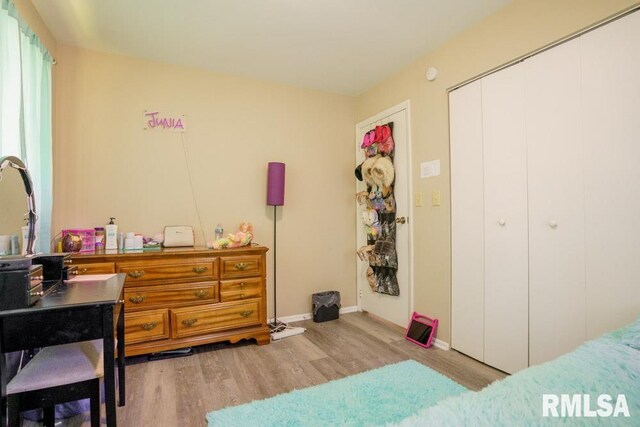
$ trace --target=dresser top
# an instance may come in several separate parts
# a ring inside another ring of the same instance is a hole
[[[253,245],[235,248],[219,249],[215,250],[204,247],[163,248],[152,250],[131,250],[125,251],[111,250],[113,251],[105,250],[100,252],[90,253],[72,253],[73,259],[82,262],[82,260],[93,261],[104,259],[112,260],[146,258],[160,258],[169,256],[173,257],[180,256],[190,257],[199,256],[207,257],[216,256],[237,256],[249,254],[263,253],[269,250],[267,247],[256,244],[251,244]]]

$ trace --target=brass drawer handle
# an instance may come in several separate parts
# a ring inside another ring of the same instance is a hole
[[[240,282],[239,285],[240,288],[244,288],[245,284],[245,282]]]
[[[80,271],[80,273],[84,273],[88,272],[88,268],[82,268]]]
[[[208,269],[208,267],[200,266],[192,268],[192,271],[197,274],[201,274],[207,271]]]
[[[244,298],[245,296],[245,295],[243,292],[241,295],[240,293],[240,298]]]
[[[128,276],[135,279],[139,278],[145,275],[145,272],[142,270],[138,271],[137,269],[136,271],[132,271],[128,273]]]
[[[247,268],[247,264],[243,262],[240,262],[235,264],[235,268],[238,270],[245,270]]]
[[[191,327],[192,326],[196,323],[198,319],[196,318],[192,318],[190,319],[186,319],[182,321],[182,324],[187,327]]]
[[[150,331],[156,327],[157,326],[157,322],[151,322],[149,323],[145,323],[141,325],[141,328],[146,331]]]
[[[253,310],[246,310],[241,312],[240,311],[240,315],[245,318],[249,317],[253,312]]]
[[[129,300],[130,302],[135,304],[139,304],[145,301],[146,300],[146,296],[132,296],[134,297],[130,297]]]
[[[198,290],[194,293],[197,298],[204,298],[208,296],[208,290],[204,290]]]

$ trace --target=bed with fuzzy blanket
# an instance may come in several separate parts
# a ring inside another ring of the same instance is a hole
[[[526,369],[493,384],[478,392],[467,392],[455,397],[447,398],[402,421],[400,426],[488,426],[589,425],[640,426],[640,318],[633,324],[582,345],[572,352],[547,363]]]

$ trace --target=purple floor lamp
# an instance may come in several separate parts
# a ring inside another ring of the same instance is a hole
[[[278,321],[276,306],[277,301],[276,294],[276,280],[277,276],[276,267],[276,212],[277,206],[284,206],[285,176],[285,164],[278,162],[269,162],[268,167],[267,200],[267,205],[273,206],[273,256],[273,286],[274,312],[273,321],[269,324],[271,333],[279,332],[285,329],[287,325]]]

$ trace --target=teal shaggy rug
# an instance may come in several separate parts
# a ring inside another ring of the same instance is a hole
[[[511,426],[555,426],[559,425],[582,426],[640,426],[640,318],[635,323],[582,345],[575,350],[550,362],[525,369],[500,381],[495,382],[479,392],[471,392],[449,399],[445,399],[430,407],[420,411],[399,423],[400,427],[431,426],[435,427],[460,426],[488,427]],[[630,417],[621,416],[615,417],[579,417],[575,416],[543,417],[543,394],[590,395],[590,402],[597,402],[598,395],[607,394],[616,398],[621,394],[625,396]]]
[[[212,412],[207,415],[208,427],[219,426],[371,426],[398,422],[422,409],[433,405],[441,399],[463,393],[467,389],[433,370],[415,361],[410,360],[387,366],[301,390],[297,390],[270,398]]]

